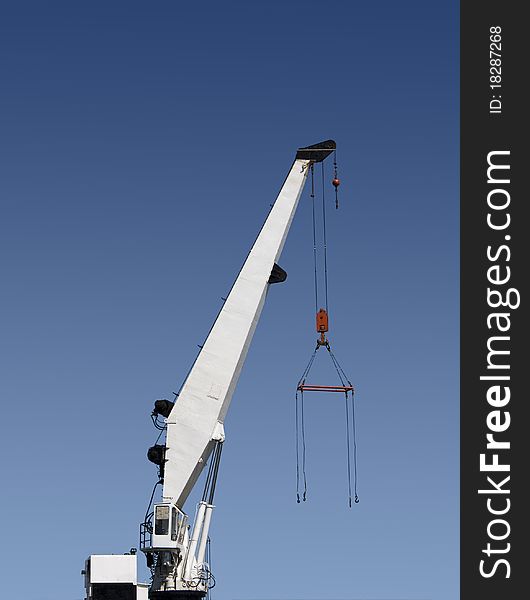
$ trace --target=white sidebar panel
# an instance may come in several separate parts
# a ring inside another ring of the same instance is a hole
[[[243,266],[217,319],[182,388],[167,422],[165,475],[163,493],[164,502],[177,501],[178,507],[182,507],[201,472],[217,439],[224,437],[222,425],[236,385],[264,303],[268,287],[268,282],[274,263],[278,261],[304,185],[309,172],[310,160],[296,159],[270,212]]]

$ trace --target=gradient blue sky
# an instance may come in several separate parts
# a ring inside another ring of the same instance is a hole
[[[306,190],[281,259],[289,281],[272,289],[226,422],[227,435],[212,527],[213,570],[218,582],[212,599],[454,599],[458,598],[458,360],[458,2],[244,2],[204,3],[113,1],[82,2],[3,2],[0,7],[1,86],[0,119],[2,447],[2,596],[34,600],[76,600],[83,597],[80,569],[89,553],[121,553],[138,544],[138,530],[156,473],[144,454],[156,437],[148,416],[155,398],[168,397],[180,385],[286,174],[297,147],[333,137],[338,142],[342,209],[328,212],[331,344],[357,389],[360,504],[347,509],[343,406],[338,398],[312,395],[307,404],[309,502],[298,506],[295,501],[294,388],[315,344],[310,203]],[[324,361],[314,367],[319,383],[334,383]]]

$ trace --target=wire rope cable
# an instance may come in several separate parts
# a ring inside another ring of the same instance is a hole
[[[315,200],[314,173],[314,167],[311,163],[311,188],[312,210],[312,221],[313,243],[314,272],[314,283],[315,305],[315,312],[318,312],[319,307],[318,304],[318,291],[317,258],[316,228]]]
[[[321,164],[322,178],[322,208],[323,230],[323,244],[324,266],[324,279],[325,301],[325,308],[327,313],[329,314],[328,305],[328,279],[327,256],[327,243],[326,220],[325,193],[325,187],[324,183],[325,179],[324,163],[322,160]]]

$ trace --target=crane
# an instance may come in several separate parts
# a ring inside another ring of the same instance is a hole
[[[163,484],[162,497],[147,515],[140,528],[140,550],[144,553],[153,577],[150,586],[137,582],[137,556],[134,548],[126,555],[91,555],[84,563],[86,600],[199,600],[207,594],[212,578],[206,555],[209,529],[212,516],[214,493],[225,434],[224,421],[270,286],[285,281],[287,274],[278,264],[279,259],[303,189],[313,164],[324,161],[337,147],[332,139],[298,149],[293,163],[277,197],[213,325],[174,402],[163,400],[156,401],[153,413],[155,420],[164,419],[165,443],[155,445],[148,450],[148,458],[159,467],[159,483]],[[202,500],[198,503],[193,526],[184,510],[184,505],[206,465],[208,469]]]

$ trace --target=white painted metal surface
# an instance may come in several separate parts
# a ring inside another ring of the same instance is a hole
[[[197,577],[199,571],[202,567],[205,560],[210,524],[214,506],[202,501],[198,505],[197,514],[195,520],[193,531],[188,548],[183,572],[185,581],[190,581]]]
[[[246,260],[214,325],[181,390],[172,412],[167,420],[166,461],[163,494],[163,502],[175,502],[182,508],[212,450],[215,440],[224,440],[224,430],[222,426],[265,300],[268,287],[268,280],[275,262],[279,260],[301,193],[309,172],[309,160],[296,159],[268,216]]]
[[[91,584],[98,583],[137,583],[137,560],[136,555],[90,555],[90,573],[89,575]]]
[[[193,530],[189,543],[187,557],[186,555],[185,574],[184,578],[188,580],[192,578],[192,570],[195,564],[196,551],[203,525],[205,512],[208,505],[205,501],[201,501],[198,506],[197,512],[194,523]]]
[[[199,545],[197,553],[197,564],[200,565],[205,561],[208,538],[211,519],[214,506],[212,505],[207,505],[204,517],[204,521]]]

